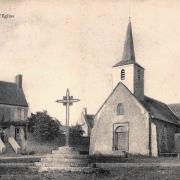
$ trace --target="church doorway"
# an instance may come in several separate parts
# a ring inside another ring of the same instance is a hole
[[[116,128],[114,132],[114,150],[117,151],[123,151],[128,152],[128,127],[126,126],[120,126],[116,127]]]

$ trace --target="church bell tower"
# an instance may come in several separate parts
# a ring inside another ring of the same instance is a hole
[[[115,86],[118,84],[117,83],[121,82],[136,96],[139,100],[143,100],[144,98],[144,68],[137,63],[135,57],[134,47],[132,31],[131,23],[130,19],[128,25],[127,29],[126,38],[124,46],[123,55],[121,61],[116,64],[113,66],[114,70],[113,75],[113,85]]]

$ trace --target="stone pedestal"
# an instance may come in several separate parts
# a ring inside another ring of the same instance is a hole
[[[71,171],[90,171],[91,168],[89,166],[90,161],[89,160],[89,156],[87,155],[80,155],[79,153],[75,148],[67,146],[63,146],[65,147],[59,147],[58,150],[54,150],[53,149],[52,154],[49,154],[42,158],[40,162],[36,162],[36,166],[40,167],[39,168],[39,171],[48,171],[52,170]]]

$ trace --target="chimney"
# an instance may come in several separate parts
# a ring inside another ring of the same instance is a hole
[[[15,80],[16,83],[18,88],[22,88],[22,75],[20,74],[18,75],[16,75]]]
[[[83,108],[83,112],[82,112],[85,117],[87,114],[87,108]]]

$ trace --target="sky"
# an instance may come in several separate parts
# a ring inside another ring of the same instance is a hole
[[[13,81],[16,74],[23,74],[23,86],[31,112],[47,110],[50,115],[57,118],[63,123],[65,122],[65,107],[55,102],[57,99],[61,99],[65,94],[68,87],[72,96],[80,99],[80,102],[74,104],[70,110],[70,124],[76,123],[80,116],[83,107],[87,107],[88,113],[95,114],[112,90],[113,83],[112,74],[113,70],[112,66],[116,63],[121,60],[122,53],[126,30],[128,22],[128,17],[131,16],[132,27],[134,39],[136,61],[145,68],[145,94],[166,103],[180,103],[180,6],[179,0],[131,0],[127,1],[119,0],[38,0],[0,0],[0,14],[11,14],[15,17],[5,19],[0,16],[0,80],[5,81]]]

